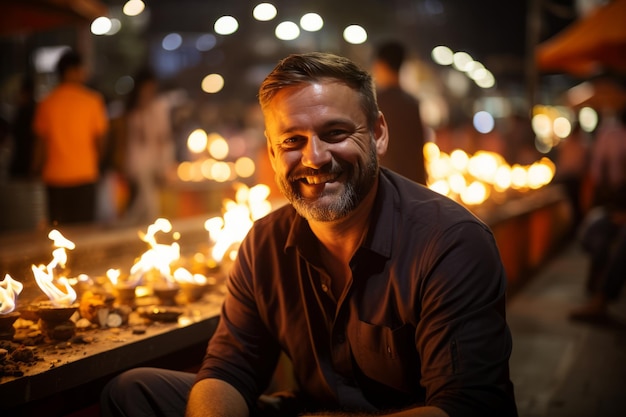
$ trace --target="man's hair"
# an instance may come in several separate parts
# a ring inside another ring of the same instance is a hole
[[[396,41],[388,41],[379,45],[376,51],[376,59],[384,63],[388,66],[395,72],[399,72],[402,65],[405,59],[406,51],[404,47],[400,42]]]
[[[83,65],[83,61],[82,57],[79,53],[72,50],[68,50],[61,56],[57,64],[56,69],[57,73],[62,80],[69,69],[70,69],[82,66]]]
[[[315,52],[300,54],[292,54],[280,61],[277,65],[261,84],[258,97],[262,109],[266,109],[276,94],[281,89],[319,81],[326,79],[333,79],[346,85],[359,93],[361,105],[366,116],[369,128],[373,128],[379,114],[373,81],[371,75],[347,58],[328,53]]]

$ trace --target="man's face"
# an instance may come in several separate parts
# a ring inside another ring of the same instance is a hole
[[[275,174],[277,184],[284,195],[302,216],[312,221],[334,221],[342,218],[352,211],[365,197],[375,184],[378,170],[378,157],[384,154],[387,144],[387,130],[384,118],[380,115],[372,133],[367,125],[366,116],[359,101],[358,93],[342,83],[329,80],[286,88],[278,92],[264,112],[269,155]]]

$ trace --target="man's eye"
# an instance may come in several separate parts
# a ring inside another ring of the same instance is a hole
[[[289,148],[294,147],[298,145],[301,141],[301,137],[296,136],[292,136],[285,139],[281,142],[281,146]]]
[[[332,130],[328,132],[324,135],[325,140],[328,141],[339,141],[343,139],[347,134],[348,133],[344,130],[340,130],[336,129],[338,130]]]

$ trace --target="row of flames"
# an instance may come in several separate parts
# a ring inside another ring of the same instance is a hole
[[[460,149],[453,150],[450,154],[441,151],[435,143],[429,141],[424,147],[424,153],[425,163],[428,174],[428,187],[442,194],[471,206],[482,204],[494,193],[503,193],[510,189],[521,191],[540,188],[550,183],[555,175],[555,165],[549,158],[545,157],[530,165],[508,164],[502,156],[494,152],[484,151],[479,151],[471,155]]]
[[[189,282],[203,284],[209,279],[203,274],[190,272],[185,266],[180,266],[181,256],[180,246],[177,240],[181,237],[177,231],[173,233],[174,242],[169,244],[157,242],[157,232],[168,233],[172,232],[172,223],[167,219],[159,218],[143,232],[139,232],[140,239],[148,244],[148,249],[138,258],[124,277],[120,269],[107,269],[106,276],[113,286],[135,287],[145,284],[148,276],[156,272],[162,281],[172,286]],[[250,229],[254,221],[270,212],[272,208],[268,199],[271,190],[263,183],[250,188],[243,184],[238,184],[234,200],[225,199],[223,203],[224,211],[223,217],[214,217],[206,220],[204,227],[209,233],[209,246],[211,250],[208,256],[216,265],[220,265],[226,256],[231,260],[235,257],[239,245]],[[77,293],[74,287],[80,283],[90,282],[90,277],[84,274],[71,278],[63,275],[68,258],[67,251],[75,249],[75,244],[66,238],[57,230],[53,230],[47,235],[53,242],[52,260],[46,265],[32,265],[32,271],[37,284],[55,307],[71,306],[77,300]],[[16,309],[17,297],[23,289],[23,284],[6,274],[4,280],[0,281],[0,314],[10,313]],[[198,253],[194,257],[206,257]]]

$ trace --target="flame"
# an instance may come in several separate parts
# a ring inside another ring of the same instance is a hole
[[[76,299],[76,293],[65,276],[58,277],[57,282],[65,289],[64,293],[55,283],[55,268],[59,266],[64,269],[67,261],[67,257],[66,248],[71,250],[75,248],[75,244],[71,241],[67,239],[57,230],[53,230],[47,235],[53,241],[53,245],[58,248],[52,251],[53,258],[47,266],[41,265],[38,266],[32,265],[32,270],[37,283],[42,291],[48,296],[53,305],[58,306],[66,306],[72,304]]]
[[[234,259],[238,246],[245,237],[252,226],[254,221],[262,217],[271,211],[271,204],[267,199],[270,193],[269,187],[263,184],[259,184],[249,189],[245,184],[240,184],[237,189],[235,200],[226,199],[223,204],[225,211],[223,218],[215,217],[209,219],[205,221],[205,229],[209,232],[209,236],[213,244],[211,255],[215,261],[221,262],[227,254],[230,259]]]
[[[38,266],[32,265],[32,270],[37,283],[43,292],[47,295],[54,306],[59,307],[71,305],[76,299],[76,293],[70,284],[66,277],[60,277],[57,281],[64,287],[65,291],[64,293],[54,282],[54,273],[50,268],[42,265]]]
[[[120,269],[115,269],[111,268],[106,271],[106,276],[113,285],[117,285],[121,273]]]
[[[11,313],[15,308],[17,295],[19,295],[23,288],[23,284],[11,278],[10,274],[6,274],[4,279],[0,283],[0,314],[4,314]]]
[[[48,236],[53,242],[54,246],[58,247],[59,248],[66,248],[72,250],[75,248],[75,244],[71,241],[64,237],[58,230],[54,229],[49,232]]]
[[[148,227],[146,234],[140,234],[140,238],[152,247],[142,254],[140,258],[131,268],[131,282],[138,283],[147,272],[153,270],[157,270],[163,278],[170,282],[175,282],[171,274],[171,264],[180,259],[180,245],[176,242],[169,245],[158,243],[155,236],[158,231],[169,233],[172,229],[171,221],[163,218],[158,218],[153,224]]]
[[[550,183],[554,176],[555,170],[554,163],[549,159],[545,157],[531,165],[525,166],[517,164],[510,166],[500,154],[487,151],[478,151],[472,156],[459,149],[454,150],[449,154],[441,151],[432,141],[424,145],[424,153],[428,176],[428,185],[430,189],[452,198],[458,198],[465,204],[470,206],[482,204],[491,196],[491,190],[502,193],[509,189],[521,190],[538,189]]]
[[[182,283],[189,283],[202,285],[208,283],[207,277],[201,274],[195,273],[197,274],[192,274],[190,271],[183,267],[180,267],[175,270],[173,275],[177,282]]]

